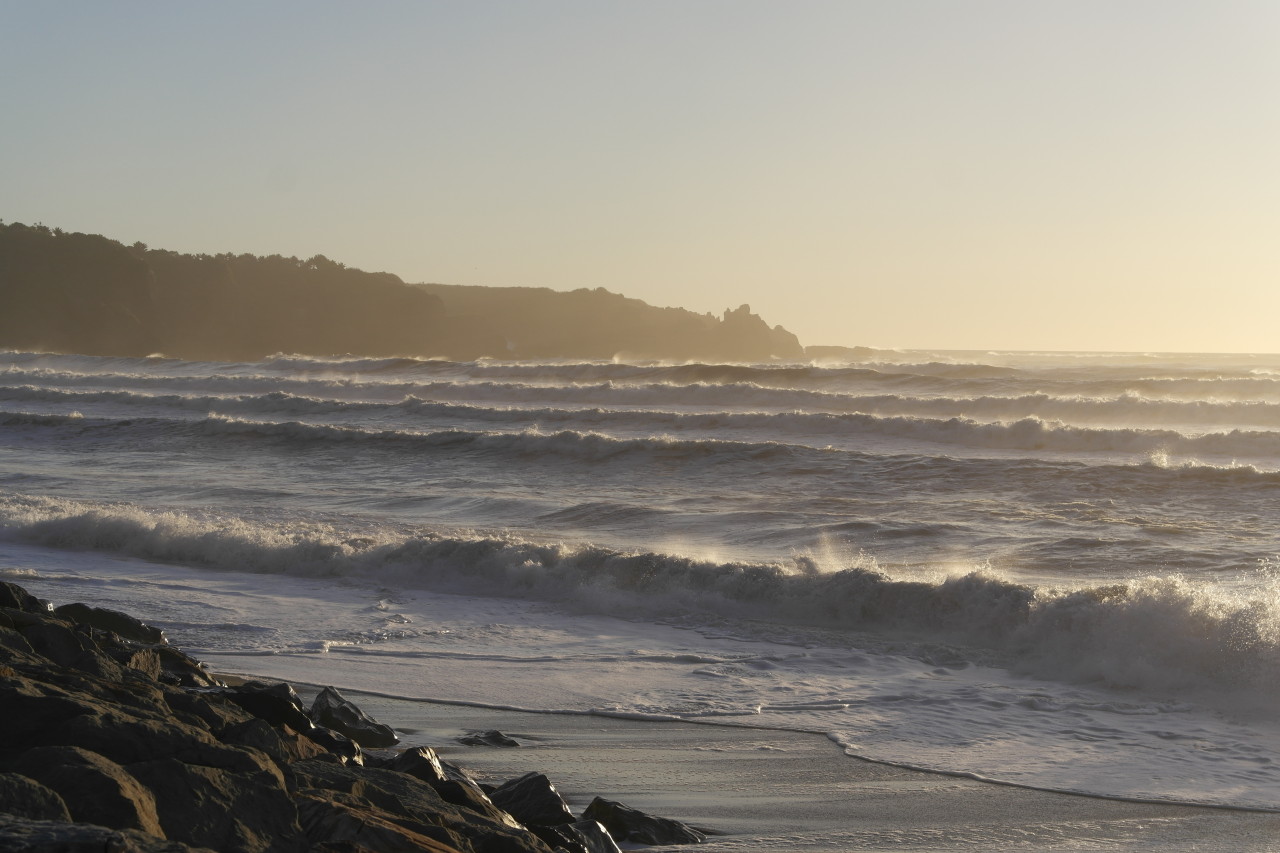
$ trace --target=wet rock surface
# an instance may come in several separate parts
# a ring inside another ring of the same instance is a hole
[[[391,747],[400,740],[391,727],[377,722],[366,715],[355,705],[344,698],[335,687],[330,686],[324,688],[312,703],[309,716],[315,724],[334,730],[363,747],[370,748]]]
[[[553,848],[571,853],[621,853],[620,849],[607,830],[594,820],[578,820],[571,824],[564,824],[548,827],[533,827],[533,831]]]
[[[489,730],[487,731],[475,731],[458,739],[459,743],[470,746],[515,747],[520,746],[519,742],[497,730]]]
[[[326,688],[308,710],[290,685],[257,681],[230,687],[209,674],[199,662],[167,643],[162,632],[124,613],[76,604],[53,608],[16,585],[0,581],[0,836],[0,850],[166,853],[213,850],[252,853],[397,853],[404,850],[449,853],[613,853],[621,840],[629,845],[694,843],[703,836],[683,825],[597,798],[578,820],[549,779],[531,772],[494,787],[482,785],[465,769],[442,759],[429,747],[365,753],[398,742],[393,729],[372,719],[333,688]],[[485,746],[518,746],[499,731],[469,734]]]
[[[699,843],[705,840],[704,835],[678,821],[649,815],[619,803],[598,797],[584,810],[583,818],[598,821],[616,840],[633,844],[656,845],[675,845]]]
[[[576,818],[555,787],[543,773],[532,772],[505,783],[494,790],[490,797],[494,803],[524,823],[545,826],[574,823]]]

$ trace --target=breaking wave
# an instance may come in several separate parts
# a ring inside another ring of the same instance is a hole
[[[233,516],[150,510],[131,505],[94,503],[30,496],[0,498],[0,527],[7,536],[50,547],[81,549],[212,568],[321,577],[344,577],[397,587],[551,600],[599,612],[650,616],[748,619],[780,624],[858,632],[869,630],[921,641],[955,643],[1001,655],[1015,668],[1043,677],[1150,690],[1273,691],[1280,672],[1280,580],[1266,575],[1248,590],[1232,590],[1171,575],[1077,591],[1036,588],[977,571],[933,581],[895,579],[872,565],[821,566],[815,558],[800,555],[790,565],[702,560],[653,552],[625,552],[588,544],[539,543],[512,537],[464,536],[390,529],[343,530],[325,523],[273,525]]]

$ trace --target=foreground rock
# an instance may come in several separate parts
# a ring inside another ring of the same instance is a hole
[[[392,728],[371,719],[352,703],[348,701],[332,686],[324,688],[314,701],[310,710],[310,717],[318,725],[337,731],[361,746],[369,748],[390,747],[399,741]]]
[[[492,792],[491,797],[493,802],[526,824],[549,826],[573,823],[576,818],[555,787],[544,774],[532,772],[503,784]]]
[[[705,840],[705,836],[678,821],[648,815],[622,804],[598,797],[591,802],[583,815],[584,819],[596,820],[617,840],[634,844],[655,845],[676,845],[700,843]]]
[[[242,851],[246,853],[398,853],[403,850],[458,853],[614,853],[615,839],[633,844],[680,844],[703,839],[679,822],[653,818],[598,798],[579,821],[545,775],[532,772],[494,788],[482,787],[465,769],[444,761],[428,746],[382,754],[361,749],[395,743],[394,731],[368,717],[331,687],[307,711],[290,685],[253,682],[231,687],[210,676],[197,661],[169,646],[160,632],[122,613],[72,604],[54,610],[17,586],[0,581],[0,851]]]
[[[189,853],[215,853],[205,848],[194,848],[179,842],[168,841],[131,830],[115,830],[95,825],[23,819],[0,813],[0,850],[47,853]]]
[[[533,827],[534,831],[539,837],[558,850],[563,850],[567,853],[621,853],[620,849],[608,831],[600,824],[593,820],[580,820],[570,824],[563,824],[546,828]]]

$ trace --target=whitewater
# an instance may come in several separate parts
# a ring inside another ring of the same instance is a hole
[[[0,575],[57,602],[80,600],[142,614],[215,668],[403,697],[509,709],[819,732],[853,757],[1023,786],[1107,797],[1280,811],[1280,539],[1280,356],[876,352],[854,363],[680,364],[275,357],[255,364],[0,352]]]

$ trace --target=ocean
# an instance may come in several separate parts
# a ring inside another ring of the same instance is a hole
[[[1280,537],[1280,356],[880,351],[854,363],[704,364],[458,361],[280,356],[252,364],[7,352],[0,353],[0,575],[58,603],[79,600],[138,613],[217,669],[481,707],[819,732],[853,757],[1024,786],[1121,798],[1280,811]]]

